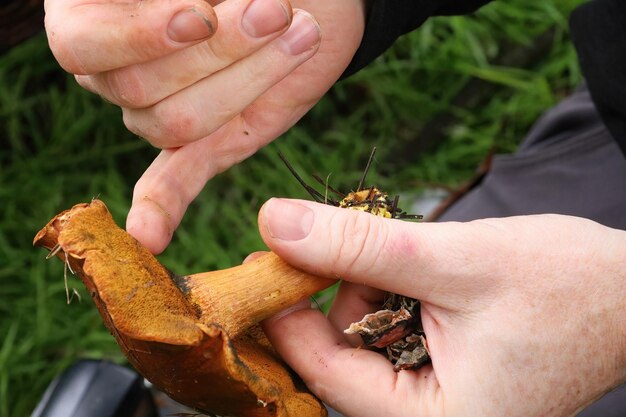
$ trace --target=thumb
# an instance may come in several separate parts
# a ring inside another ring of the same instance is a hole
[[[508,249],[501,243],[507,236],[501,229],[482,222],[460,223],[414,223],[375,216],[368,213],[342,209],[312,202],[299,200],[271,199],[262,208],[259,215],[259,224],[261,235],[270,249],[290,264],[317,275],[341,279],[420,299],[441,305],[444,299],[473,296],[485,293],[490,277],[497,276],[498,263],[492,255],[496,244],[499,251]]]

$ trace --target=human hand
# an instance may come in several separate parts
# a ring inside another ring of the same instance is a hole
[[[558,416],[571,415],[626,379],[626,232],[608,228],[590,221],[569,216],[545,215],[480,220],[468,223],[408,223],[304,201],[272,199],[262,208],[258,223],[267,246],[287,262],[308,272],[344,280],[328,317],[304,304],[265,322],[264,327],[273,345],[316,395],[346,416]],[[432,362],[416,371],[393,372],[391,363],[380,354],[354,347],[361,343],[341,333],[351,323],[380,308],[385,290],[422,300],[421,314]]]
[[[46,27],[52,51],[65,69],[74,74],[81,85],[122,107],[124,120],[128,128],[163,150],[137,183],[134,191],[133,204],[127,220],[127,229],[154,253],[160,253],[169,242],[187,207],[211,177],[249,156],[287,130],[312,107],[343,72],[360,43],[364,22],[364,0],[327,1],[297,0],[292,4],[303,9],[293,9],[288,0],[244,0],[212,1],[215,7],[202,0],[139,1],[125,2],[70,0],[47,0],[46,5]]]

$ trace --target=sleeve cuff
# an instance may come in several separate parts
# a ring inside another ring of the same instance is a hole
[[[442,15],[463,14],[472,12],[491,0],[467,0],[463,1],[455,0],[371,0],[369,5],[364,37],[350,64],[342,76],[342,78],[348,77],[364,67],[388,49],[398,37],[419,27],[431,16]]]

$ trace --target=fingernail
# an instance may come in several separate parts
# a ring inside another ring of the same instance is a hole
[[[264,206],[264,218],[267,230],[273,238],[289,241],[295,241],[303,239],[310,233],[314,218],[314,214],[312,210],[298,203],[287,200],[272,198]]]
[[[298,55],[313,48],[320,41],[320,29],[317,23],[312,16],[305,12],[299,11],[293,15],[294,16],[290,27],[286,33],[281,36],[282,41],[283,40],[288,52],[292,55]]]
[[[180,43],[195,41],[210,37],[214,32],[214,28],[210,20],[200,12],[195,9],[188,9],[177,12],[170,21],[167,31],[170,39]]]
[[[252,37],[263,37],[282,29],[289,24],[290,14],[281,1],[277,0],[253,0],[246,9],[243,16],[242,25],[245,31]]]

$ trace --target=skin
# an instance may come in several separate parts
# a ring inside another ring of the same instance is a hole
[[[131,130],[163,150],[135,185],[132,207],[127,218],[127,230],[156,254],[166,247],[188,206],[210,178],[246,158],[287,130],[313,106],[341,75],[360,43],[364,28],[364,0],[297,0],[260,0],[268,14],[271,6],[288,17],[269,34],[261,37],[250,36],[243,14],[252,0],[232,0],[208,3],[201,0],[150,0],[123,2],[107,0],[47,0],[46,5],[46,27],[52,52],[64,69],[77,75],[77,81],[87,89],[122,107],[125,125]],[[167,24],[177,12],[191,9],[214,29],[200,40],[177,42],[171,39]],[[283,36],[291,23],[298,21],[309,25],[309,33],[300,44],[301,52],[294,55],[285,44]],[[346,25],[345,16],[353,17]]]
[[[319,276],[340,277],[344,280],[328,318],[305,302],[266,322],[264,327],[274,346],[316,395],[347,416],[560,416],[571,415],[626,379],[626,233],[580,218],[556,215],[543,215],[481,220],[467,223],[413,223],[387,219],[306,201],[273,199],[264,205],[259,216],[260,231],[268,247],[291,264]],[[418,370],[395,372],[384,356],[358,347],[358,340],[349,339],[341,332],[364,315],[379,309],[384,295],[382,289],[422,300],[421,315],[433,363]]]
[[[328,318],[300,304],[265,323],[265,329],[278,351],[318,396],[348,416],[481,416],[485,415],[558,416],[571,414],[626,379],[625,296],[626,232],[610,229],[584,219],[562,216],[532,216],[461,223],[413,224],[306,202],[271,200],[259,214],[260,231],[269,247],[287,261],[310,272],[344,280]],[[46,27],[51,48],[60,64],[84,87],[121,107],[128,128],[163,150],[135,186],[133,202],[126,229],[156,254],[167,246],[186,209],[210,178],[249,156],[289,128],[307,112],[341,75],[360,43],[364,28],[364,0],[268,0],[260,6],[260,26],[243,17],[252,0],[205,1],[199,0],[47,0]],[[352,322],[379,308],[385,290],[422,299],[422,318],[433,362],[417,371],[394,372],[386,358],[364,349],[355,349],[359,340],[341,333]]]

